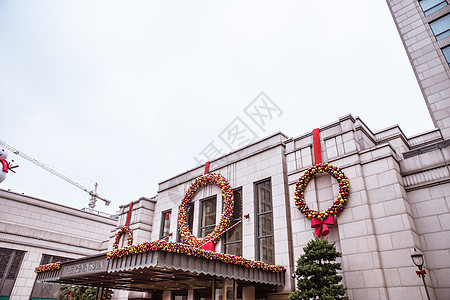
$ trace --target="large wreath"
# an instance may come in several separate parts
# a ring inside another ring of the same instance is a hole
[[[339,167],[334,166],[323,163],[321,163],[307,169],[302,176],[301,176],[296,184],[295,197],[295,203],[298,209],[309,219],[316,218],[323,221],[329,216],[337,215],[342,210],[345,203],[347,202],[349,193],[349,181]],[[304,191],[307,184],[316,173],[324,173],[324,171],[328,173],[335,178],[336,178],[339,184],[339,193],[336,201],[328,209],[320,211],[320,212],[310,209],[305,202],[304,195]]]
[[[230,223],[230,219],[233,212],[234,202],[233,193],[229,183],[222,175],[215,173],[209,173],[196,178],[186,192],[181,202],[179,209],[178,221],[180,233],[184,241],[193,247],[198,248],[211,241],[216,242],[222,233],[226,230]],[[200,188],[209,184],[214,184],[221,189],[224,202],[223,212],[220,220],[212,232],[207,235],[206,237],[200,238],[193,236],[190,231],[187,222],[187,212],[191,201],[196,191]]]
[[[128,235],[127,245],[128,247],[132,246],[133,242],[133,233],[131,229],[127,226],[123,226],[118,232],[115,237],[115,240],[113,244],[113,250],[114,250],[118,249],[118,245],[121,237],[125,231]]]

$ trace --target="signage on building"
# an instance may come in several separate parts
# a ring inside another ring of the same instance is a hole
[[[85,261],[77,263],[71,264],[63,265],[61,274],[61,278],[77,276],[82,276],[84,275],[98,273],[107,271],[108,261],[107,263],[106,257],[98,257],[100,258],[95,258]]]

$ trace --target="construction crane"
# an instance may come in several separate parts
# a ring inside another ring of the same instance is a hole
[[[92,209],[95,207],[97,199],[103,200],[108,207],[111,201],[105,198],[100,197],[97,193],[98,184],[96,182],[95,185],[94,190],[90,190],[82,185],[69,178],[46,165],[31,157],[27,155],[15,148],[5,143],[4,144],[6,148],[15,154],[44,169],[69,183],[86,192],[91,196],[88,207]]]

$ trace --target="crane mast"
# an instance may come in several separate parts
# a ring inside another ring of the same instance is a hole
[[[98,184],[96,182],[94,190],[90,190],[77,182],[64,175],[60,173],[48,166],[31,157],[27,155],[15,148],[5,143],[5,147],[12,152],[17,155],[42,168],[67,182],[84,191],[90,195],[91,197],[89,204],[89,206],[92,210],[95,206],[97,199],[103,200],[108,207],[111,201],[105,198],[100,197],[97,193],[97,188]]]

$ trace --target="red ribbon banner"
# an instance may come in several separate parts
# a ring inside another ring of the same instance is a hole
[[[126,225],[124,226],[129,227],[129,224],[132,210],[133,202],[130,202],[129,209],[127,216]]]
[[[416,271],[416,274],[420,277],[425,277],[426,272],[424,271],[426,270],[422,270],[420,271]]]
[[[205,164],[205,169],[204,173],[205,175],[209,173],[209,169],[210,163],[208,160]]]
[[[334,225],[334,217],[333,215],[329,215],[326,219],[322,220],[320,220],[316,218],[312,218],[311,221],[311,228],[316,228],[314,235],[315,234],[318,238],[322,233],[322,236],[327,236],[329,233],[329,229],[327,225]]]
[[[319,128],[317,128],[313,130],[313,143],[314,159],[314,163],[317,164],[321,163],[322,162],[321,157],[320,135],[320,133]]]

